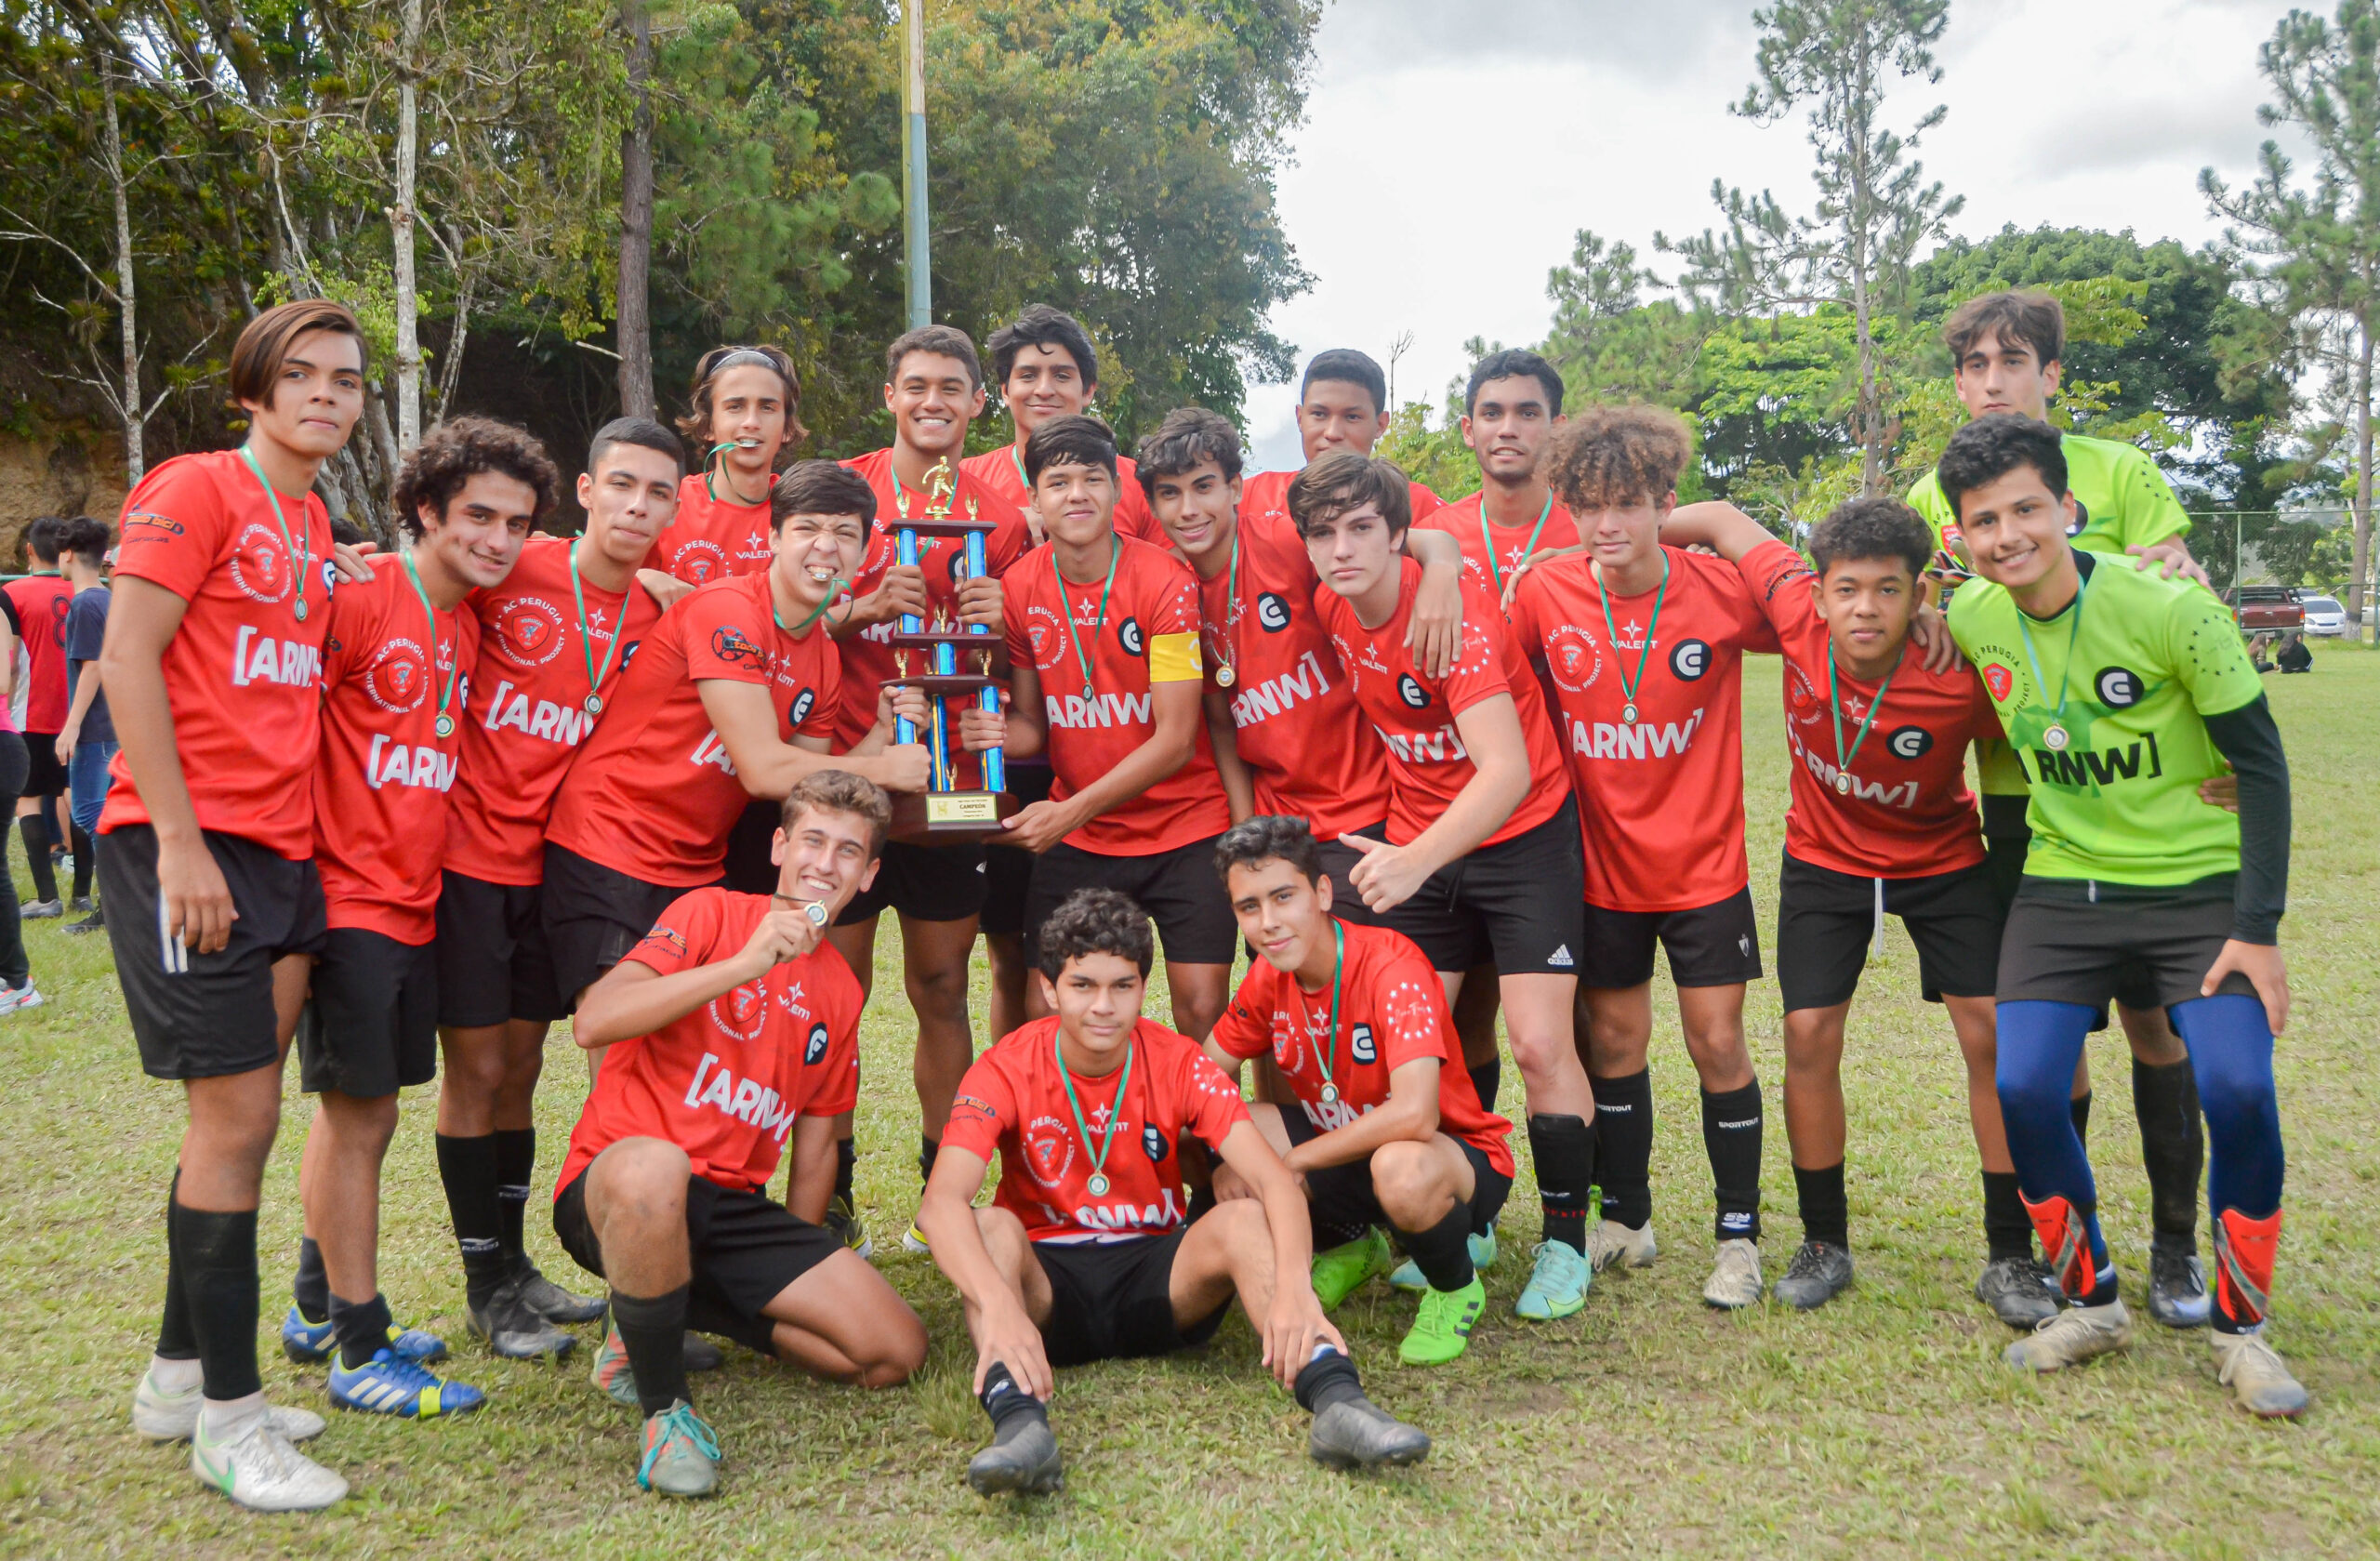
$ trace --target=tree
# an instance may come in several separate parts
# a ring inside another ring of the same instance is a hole
[[[1806,105],[1819,200],[1814,216],[1791,218],[1766,191],[1754,197],[1714,180],[1712,195],[1726,218],[1726,229],[1673,243],[1657,233],[1656,248],[1680,255],[1687,266],[1680,284],[1696,301],[1712,300],[1731,314],[1813,309],[1835,301],[1849,306],[1857,353],[1857,437],[1862,455],[1861,491],[1883,492],[1893,434],[1885,411],[1890,390],[1880,358],[1877,320],[1904,305],[1911,265],[1921,244],[1942,235],[1964,200],[1944,198],[1941,183],[1923,184],[1923,165],[1911,157],[1923,134],[1939,124],[1948,111],[1937,104],[1903,134],[1880,124],[1887,73],[1936,83],[1941,75],[1930,51],[1946,24],[1949,0],[1778,0],[1753,16],[1761,31],[1756,80],[1733,112],[1769,124]]]
[[[649,274],[654,193],[653,157],[654,118],[651,86],[654,54],[649,18],[642,0],[623,0],[622,26],[628,36],[625,76],[633,107],[621,131],[618,154],[621,172],[620,218],[615,290],[615,338],[618,344],[618,394],[623,416],[651,417],[655,410],[649,319]]]
[[[2374,446],[2373,367],[2380,329],[2380,2],[2340,0],[2334,21],[2308,11],[2292,11],[2260,50],[2260,67],[2276,99],[2257,110],[2261,124],[2295,126],[2313,144],[2317,159],[2311,187],[2296,186],[2291,161],[2271,139],[2262,147],[2259,173],[2248,187],[2235,192],[2206,168],[2200,185],[2214,209],[2235,224],[2226,238],[2265,259],[2268,299],[2278,317],[2292,324],[2298,362],[2321,370],[2336,419],[2329,437],[2345,436],[2353,484],[2354,556],[2345,601],[2351,624],[2358,623],[2371,575]]]

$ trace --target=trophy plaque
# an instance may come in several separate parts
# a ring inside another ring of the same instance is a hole
[[[999,835],[1003,820],[1019,811],[1019,801],[1005,790],[1004,755],[997,746],[981,753],[981,787],[967,789],[958,785],[961,747],[945,709],[949,699],[972,696],[978,708],[998,714],[1008,668],[1003,639],[980,626],[958,625],[939,607],[932,624],[915,615],[903,615],[891,640],[897,672],[887,686],[917,688],[927,696],[931,714],[923,734],[907,718],[896,718],[896,743],[924,742],[932,754],[928,791],[895,795],[892,837],[908,843],[959,843]],[[946,457],[927,473],[923,515],[909,516],[906,493],[896,524],[897,562],[906,566],[919,563],[919,538],[960,540],[964,549],[955,582],[987,575],[987,539],[998,523],[980,517],[972,499],[963,518],[952,513],[955,482]],[[913,655],[923,656],[927,669],[912,675],[908,665]]]

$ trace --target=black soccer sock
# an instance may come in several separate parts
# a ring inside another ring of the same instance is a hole
[[[1397,1233],[1404,1247],[1434,1290],[1447,1292],[1461,1290],[1473,1281],[1475,1272],[1468,1251],[1469,1207],[1459,1202],[1443,1219],[1424,1231],[1410,1231],[1397,1226]]]
[[[1651,1210],[1649,1170],[1653,1138],[1653,1100],[1648,1068],[1632,1076],[1590,1078],[1596,1107],[1596,1175],[1603,1193],[1602,1216],[1632,1229],[1641,1229],[1649,1222]]]
[[[311,1326],[318,1327],[329,1320],[330,1293],[326,1272],[318,1244],[311,1237],[301,1237],[298,1266],[293,1287],[293,1300],[303,1320]]]
[[[1583,1254],[1585,1249],[1585,1222],[1593,1174],[1594,1129],[1584,1118],[1567,1114],[1532,1114],[1527,1118],[1527,1129],[1539,1185],[1542,1213],[1542,1239],[1561,1241]]]
[[[993,1424],[995,1442],[1001,1440],[1014,1422],[1037,1421],[1047,1423],[1047,1408],[1043,1401],[1025,1393],[1015,1382],[1005,1362],[994,1361],[987,1369],[984,1387],[978,1396],[981,1404]]]
[[[1759,1238],[1760,1175],[1764,1125],[1760,1088],[1756,1077],[1752,1083],[1734,1091],[1713,1093],[1705,1089],[1700,1095],[1706,1149],[1713,1173],[1716,1208],[1714,1229],[1716,1239]]]
[[[500,1249],[508,1258],[525,1254],[524,1224],[526,1205],[530,1197],[536,1153],[536,1131],[533,1129],[497,1130],[494,1132],[496,1191],[501,1217]]]
[[[350,1371],[370,1362],[377,1353],[390,1346],[390,1331],[394,1320],[384,1296],[377,1294],[364,1302],[351,1302],[332,1294],[327,1304],[341,1364]]]
[[[86,898],[89,896],[93,878],[94,850],[92,838],[78,827],[71,827],[70,838],[74,866],[73,893],[77,898]]]
[[[846,1207],[855,1209],[854,1189],[856,1156],[855,1139],[846,1137],[838,1141],[836,1148],[837,1165],[834,1197],[840,1199]]]
[[[2016,1172],[1981,1171],[1983,1189],[1983,1221],[1990,1262],[2009,1259],[2030,1261],[2033,1254],[2033,1229],[2022,1203]]]
[[[1294,1382],[1294,1396],[1300,1406],[1316,1415],[1336,1402],[1363,1397],[1359,1376],[1349,1356],[1327,1343],[1300,1371]]]
[[[1492,1115],[1496,1110],[1496,1104],[1501,1086],[1501,1055],[1467,1069],[1483,1108]]]
[[[921,1183],[930,1182],[938,1156],[941,1142],[938,1138],[921,1132],[919,1160]]]
[[[219,1402],[238,1399],[261,1391],[256,1344],[259,1303],[256,1210],[219,1212],[190,1210],[176,1204],[168,1214],[178,1226],[178,1241],[190,1322],[196,1340],[206,1397]]]
[[[55,871],[49,850],[54,831],[44,808],[20,817],[19,822],[37,902],[58,899]]]
[[[614,1289],[610,1302],[612,1318],[629,1360],[642,1413],[648,1417],[662,1412],[678,1400],[691,1401],[683,1354],[690,1286],[681,1286],[658,1297],[632,1298]]]
[[[178,1167],[171,1183],[166,1216],[167,1251],[166,1290],[154,1353],[158,1357],[173,1360],[198,1359],[198,1343],[191,1319],[182,1262],[178,1252],[174,1210],[179,1178]]]
[[[1824,1243],[1847,1251],[1847,1201],[1843,1161],[1830,1167],[1810,1171],[1795,1165],[1792,1170],[1796,1185],[1798,1207],[1806,1242]]]
[[[503,1218],[499,1201],[496,1135],[453,1136],[441,1133],[435,1136],[437,1161],[464,1267],[468,1300],[472,1306],[484,1305],[506,1276],[509,1265],[502,1246]]]
[[[1326,1252],[1343,1245],[1363,1239],[1371,1227],[1362,1224],[1341,1222],[1329,1222],[1316,1219],[1312,1221],[1312,1248],[1317,1253]]]
[[[2076,1133],[2086,1148],[2094,1091],[2087,1091],[2081,1095],[2069,1099],[2069,1116]]]
[[[2144,1165],[2151,1189],[2153,1238],[2158,1246],[2194,1250],[2205,1145],[2198,1090],[2189,1060],[2163,1065],[2148,1065],[2135,1058],[2133,1064],[2133,1091],[2142,1142]]]

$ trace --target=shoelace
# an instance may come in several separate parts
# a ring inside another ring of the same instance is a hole
[[[384,1380],[403,1390],[416,1391],[438,1385],[438,1378],[422,1365],[397,1355],[392,1348],[377,1352],[372,1366],[377,1367]]]
[[[2245,1343],[2225,1352],[2218,1381],[2228,1387],[2236,1376],[2245,1369],[2267,1369],[2285,1374],[2287,1369],[2276,1352],[2257,1334],[2238,1334]]]
[[[1789,1266],[1787,1278],[1816,1277],[1822,1268],[1825,1261],[1822,1250],[1815,1245],[1806,1244],[1796,1251]]]

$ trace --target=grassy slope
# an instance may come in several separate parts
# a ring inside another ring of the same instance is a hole
[[[1580,1318],[1527,1329],[1507,1316],[1533,1231],[1517,1208],[1505,1218],[1506,1258],[1490,1276],[1491,1311],[1465,1361],[1426,1376],[1393,1364],[1410,1304],[1374,1286],[1340,1314],[1379,1398],[1440,1438],[1428,1464],[1390,1479],[1328,1475],[1300,1457],[1304,1418],[1259,1375],[1253,1336],[1236,1316],[1204,1356],[1068,1373],[1055,1415],[1072,1464],[1066,1495],[1025,1507],[978,1502],[958,1478],[984,1427],[964,1389],[971,1358],[951,1294],[924,1259],[890,1255],[883,1269],[928,1319],[936,1347],[921,1382],[872,1398],[808,1382],[747,1356],[697,1387],[730,1457],[725,1495],[700,1508],[666,1507],[631,1488],[635,1425],[567,1369],[495,1363],[467,1345],[423,1091],[415,1092],[390,1166],[384,1283],[403,1318],[444,1331],[493,1404],[475,1418],[423,1427],[341,1415],[317,1448],[354,1480],[358,1498],[315,1520],[257,1519],[197,1490],[179,1452],[145,1447],[126,1429],[126,1400],[152,1335],[178,1098],[139,1075],[104,949],[40,923],[30,937],[46,1007],[0,1025],[0,1549],[24,1554],[1504,1554],[1600,1540],[1636,1554],[2347,1554],[2380,1547],[2371,1199],[2380,1180],[2380,1087],[2366,1064],[2380,1006],[2372,970],[2380,655],[2324,646],[2316,677],[2272,681],[2297,774],[2297,872],[2288,941],[2300,1007],[2280,1058],[2292,1184],[2276,1334],[2317,1395],[2307,1426],[2254,1426],[2224,1407],[2202,1340],[2149,1329],[2130,1356],[2036,1385],[1997,1365],[2006,1334],[1966,1296],[1979,1251],[1975,1171],[1950,1032],[1915,996],[1914,959],[1897,933],[1853,1016],[1851,1197],[1859,1287],[1819,1315],[1712,1316],[1696,1299],[1712,1242],[1691,1077],[1670,1014],[1657,1041],[1659,1267],[1601,1284]],[[892,1247],[914,1197],[913,1126],[895,965],[867,1022],[861,1190],[881,1248]],[[2096,1131],[2109,1228],[2135,1290],[2148,1229],[2122,1048],[2101,1037]],[[1784,787],[1773,662],[1754,662],[1747,705],[1756,896],[1770,916]],[[265,1206],[267,1349],[295,1250],[295,1157],[310,1106],[293,1092]],[[574,1113],[580,1063],[558,1041],[541,1109],[549,1176]],[[1796,1238],[1779,1115],[1766,1161],[1772,1267]],[[1774,985],[1753,988],[1749,1026],[1773,1105],[1780,1070]],[[323,1376],[268,1356],[267,1384],[284,1401],[320,1403]],[[555,1247],[538,1204],[531,1241],[556,1277],[585,1282]]]

